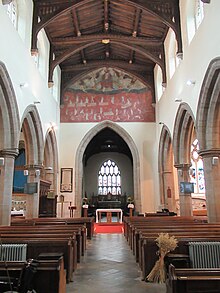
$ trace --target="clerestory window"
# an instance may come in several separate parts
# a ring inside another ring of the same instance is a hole
[[[7,13],[13,24],[16,29],[17,27],[17,4],[15,0],[13,0],[11,3],[6,5]]]

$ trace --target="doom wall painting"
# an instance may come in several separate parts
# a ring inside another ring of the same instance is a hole
[[[100,122],[104,120],[108,120],[116,122],[155,122],[155,114],[154,109],[152,106],[152,93],[145,85],[135,78],[130,76],[123,72],[112,68],[107,68],[105,67],[94,71],[81,80],[74,83],[66,89],[62,97],[61,110],[61,123],[90,122]]]

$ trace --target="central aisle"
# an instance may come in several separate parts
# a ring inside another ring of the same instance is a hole
[[[141,273],[123,234],[97,234],[88,242],[86,254],[82,259],[82,261],[77,267],[76,273],[74,273],[74,282],[67,285],[67,293],[77,292],[80,293],[120,293],[124,292],[128,293],[132,293],[136,292],[141,293],[165,293],[166,291],[164,285],[152,284],[141,281]]]

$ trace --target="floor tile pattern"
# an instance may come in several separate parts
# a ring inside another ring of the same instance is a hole
[[[132,293],[136,292],[139,293],[165,293],[166,291],[164,285],[147,283],[141,280],[141,273],[132,253],[125,239],[123,234],[96,234],[93,239],[88,241],[87,249],[86,253],[74,274],[74,282],[67,285],[67,293],[71,293],[75,292],[82,293]]]

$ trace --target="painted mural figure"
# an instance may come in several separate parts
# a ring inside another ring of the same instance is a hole
[[[64,94],[62,99],[61,110],[61,122],[99,122],[104,120],[108,120],[120,122],[155,122],[155,114],[154,109],[152,106],[152,95],[150,90],[138,80],[129,76],[122,71],[111,68],[104,67],[94,71],[85,78],[78,81],[68,88]]]

